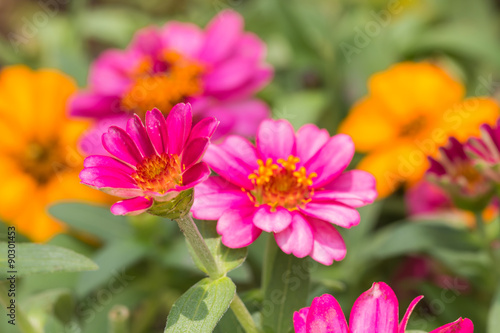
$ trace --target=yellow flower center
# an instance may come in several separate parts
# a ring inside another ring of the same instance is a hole
[[[304,166],[297,170],[296,164],[300,161],[298,157],[293,156],[289,156],[287,160],[282,159],[278,159],[276,165],[270,157],[265,162],[259,159],[257,162],[260,167],[248,176],[255,186],[253,190],[247,192],[251,200],[258,206],[265,204],[270,205],[274,210],[278,205],[289,210],[294,210],[310,201],[313,191],[310,187],[312,184],[312,178],[317,177],[315,172],[308,174]]]
[[[202,91],[202,81],[200,77],[205,68],[200,64],[185,58],[176,52],[172,51],[167,51],[163,55],[159,62],[154,62],[148,58],[144,59],[135,70],[132,76],[134,82],[130,89],[126,92],[121,101],[121,106],[128,111],[142,115],[155,107],[166,113],[176,104],[184,101],[187,97],[199,95]]]
[[[146,191],[152,191],[160,193],[164,193],[168,190],[182,184],[182,177],[181,173],[182,171],[180,161],[178,156],[165,153],[161,155],[153,155],[144,159],[141,163],[136,166],[136,171],[131,176],[137,183],[140,188]]]
[[[43,185],[47,183],[54,177],[69,170],[70,166],[69,164],[73,161],[74,157],[69,151],[66,157],[61,148],[56,140],[44,144],[34,141],[28,144],[23,152],[15,157],[18,162],[21,169],[26,173],[32,176],[37,182],[39,184]],[[80,161],[80,157],[78,154],[78,162]]]
[[[402,127],[400,131],[400,136],[405,137],[414,137],[420,134],[427,124],[427,120],[425,116],[418,116],[403,126]]]

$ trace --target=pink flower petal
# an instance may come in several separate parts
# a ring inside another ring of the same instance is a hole
[[[222,243],[228,247],[233,248],[239,248],[248,246],[258,238],[262,231],[262,230],[254,226],[253,221],[252,222],[255,209],[253,206],[242,206],[234,209],[230,209],[225,211],[217,222],[217,231],[222,237]]]
[[[92,64],[89,73],[89,85],[92,89],[100,94],[107,96],[120,96],[129,88],[131,83],[130,72],[142,61],[142,57],[138,53],[119,50],[107,50],[102,53],[99,56]]]
[[[116,157],[121,160],[133,166],[137,165],[142,159],[142,157],[135,143],[125,131],[125,130],[115,126],[111,126],[107,133],[103,134],[102,138],[102,142],[104,147],[108,152]]]
[[[82,117],[96,117],[100,118],[104,116],[113,115],[113,111],[118,111],[120,101],[118,96],[112,95],[104,95],[99,93],[82,91],[74,95],[69,102],[69,113],[71,116]]]
[[[472,333],[474,332],[474,328],[473,324],[471,320],[467,318],[459,318],[457,321],[447,324],[430,332],[431,333]]]
[[[143,157],[148,157],[156,153],[154,148],[143,124],[138,115],[135,114],[127,123],[127,132],[136,144]]]
[[[268,158],[272,158],[276,162],[279,158],[286,159],[291,155],[295,155],[295,133],[293,128],[289,122],[285,120],[264,120],[259,127],[256,139],[256,146],[261,155],[261,156],[264,161]]]
[[[343,312],[337,300],[332,295],[327,294],[322,295],[322,296],[314,298],[307,315],[306,324],[306,333],[328,333],[332,332],[339,333],[349,333],[349,329]]]
[[[204,38],[203,32],[200,28],[193,24],[176,22],[169,22],[164,27],[161,32],[163,42],[166,48],[176,51],[185,56],[192,58],[197,56],[203,44]]]
[[[146,127],[148,135],[157,153],[161,154],[168,151],[168,140],[167,127],[165,119],[161,111],[156,108],[146,113]]]
[[[169,135],[168,144],[168,153],[180,155],[189,136],[192,125],[192,113],[190,104],[179,103],[174,106],[167,117],[166,121],[168,134]]]
[[[85,158],[85,159],[83,164],[85,168],[96,167],[102,167],[100,166],[117,169],[127,174],[130,174],[134,172],[134,169],[122,162],[116,159],[109,156],[93,155]]]
[[[349,322],[352,333],[398,333],[398,301],[392,289],[386,283],[380,282],[373,284],[369,290],[360,295],[353,305]]]
[[[314,218],[306,217],[312,230],[314,239],[313,244],[313,248],[310,254],[311,258],[320,263],[326,265],[331,265],[335,261],[340,261],[344,259],[346,252],[346,247],[341,235],[335,228],[335,227],[328,223]]]
[[[237,42],[237,41],[243,30],[243,18],[237,13],[231,10],[224,10],[215,17],[209,24],[206,29],[205,43],[200,53],[200,58],[206,61],[206,62],[215,63],[222,60],[229,55],[230,52]]]
[[[80,137],[79,147],[85,154],[90,155],[107,155],[109,154],[103,146],[102,141],[102,135],[107,133],[109,126],[116,126],[121,128],[125,128],[127,123],[130,118],[130,115],[125,113],[121,113],[115,116],[108,116],[104,117],[99,120]]]
[[[326,144],[304,165],[308,173],[315,172],[318,176],[313,179],[313,188],[321,188],[342,173],[349,164],[354,154],[354,145],[352,139],[348,136],[344,134],[339,134],[330,138]]]
[[[126,173],[118,169],[107,167],[92,167],[84,168],[80,173],[80,178],[82,183],[90,186],[101,187],[111,187],[110,184],[102,183],[101,179],[111,178],[120,182],[119,184],[113,183],[113,187],[126,188],[138,188],[135,181]]]
[[[259,68],[255,69],[253,76],[250,81],[246,82],[245,85],[235,90],[224,94],[225,99],[238,100],[249,98],[259,90],[270,82],[274,74],[273,68],[267,65],[261,65]]]
[[[292,216],[288,210],[281,207],[277,207],[275,212],[271,212],[271,207],[268,205],[261,205],[257,210],[253,218],[253,222],[255,226],[267,232],[280,232],[287,228],[290,224],[292,220]]]
[[[258,36],[253,33],[244,33],[239,39],[236,46],[234,51],[233,58],[243,58],[249,60],[253,60],[256,64],[259,61],[264,59],[266,55],[266,45]]]
[[[228,60],[215,67],[213,71],[208,74],[204,77],[205,86],[204,87],[206,94],[216,94],[228,91],[237,88],[250,80],[254,72],[255,63],[254,61],[235,58],[237,59]]]
[[[331,200],[340,202],[348,206],[355,207],[360,207],[373,202],[376,198],[377,195],[375,178],[367,172],[359,170],[351,170],[342,174],[331,182],[325,185],[324,189],[314,192],[314,200]]]
[[[217,128],[218,124],[219,126],[219,121],[214,117],[206,117],[193,126],[189,137],[188,142],[193,140],[197,138],[204,137],[211,138]]]
[[[195,219],[210,220],[218,220],[224,212],[230,208],[240,206],[245,204],[250,205],[250,201],[247,195],[238,187],[221,177],[215,176],[208,179],[195,187],[194,197],[194,203],[191,210]]]
[[[200,183],[206,180],[210,175],[210,168],[205,162],[201,162],[194,165],[185,171],[182,176],[183,178],[183,186],[175,189],[180,189],[185,190],[183,189],[191,188]]]
[[[262,101],[255,99],[247,99],[230,102],[219,103],[210,107],[203,111],[204,113],[209,114],[215,117],[221,122],[214,135],[213,140],[220,138],[229,134],[237,134],[246,137],[254,137],[261,122],[270,117],[270,111],[268,106]]]
[[[328,131],[324,129],[319,129],[316,125],[312,124],[306,124],[299,129],[296,134],[297,155],[300,159],[300,165],[303,165],[323,147],[330,137]]]
[[[313,196],[313,201],[309,202],[303,208],[299,208],[301,212],[305,213],[305,214],[334,224],[345,228],[349,228],[356,225],[360,223],[360,216],[358,211],[352,208],[347,206],[340,203],[322,202],[315,202]]]
[[[140,54],[151,56],[153,58],[161,52],[163,47],[162,40],[159,29],[157,27],[151,26],[152,27],[147,27],[140,30],[135,34],[133,39],[128,49],[135,51]]]
[[[314,239],[313,232],[311,227],[301,214],[294,213],[292,219],[292,223],[285,229],[281,232],[275,234],[275,238],[278,245],[285,254],[292,254],[298,258],[302,258],[310,254],[313,248]]]
[[[405,314],[400,324],[399,323],[398,333],[405,333],[407,324],[410,316],[414,309],[417,304],[424,296],[418,296],[412,301],[407,309]]]
[[[309,307],[305,307],[307,308],[302,308],[301,310],[294,312],[293,319],[295,333],[306,333],[306,319],[309,311]]]
[[[257,153],[253,145],[247,140],[243,138],[235,136],[228,136],[221,145],[210,145],[205,154],[203,160],[209,164],[212,169],[225,179],[239,186],[248,189],[253,189],[254,186],[248,177],[258,168],[257,159]]]
[[[115,215],[137,215],[142,213],[148,210],[153,204],[153,200],[142,197],[137,197],[129,199],[123,200],[116,203],[111,206],[111,212]]]
[[[199,162],[203,156],[209,144],[209,139],[206,137],[199,137],[189,142],[183,152],[182,157],[182,162],[181,162],[183,169],[187,169],[194,164]]]

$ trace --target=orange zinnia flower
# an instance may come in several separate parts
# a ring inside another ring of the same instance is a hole
[[[464,87],[443,70],[433,64],[405,62],[396,65],[383,72],[373,75],[369,82],[369,95],[357,103],[338,130],[351,136],[358,151],[368,154],[357,167],[376,175],[379,197],[384,197],[390,194],[402,183],[412,185],[422,178],[428,166],[427,156],[434,156],[439,146],[443,145],[449,136],[453,136],[462,141],[473,135],[478,134],[480,125],[484,123],[494,124],[499,114],[499,107],[492,98],[480,97],[464,99]]]
[[[68,99],[77,89],[73,80],[61,73],[53,70],[33,71],[24,66],[11,66],[0,71],[0,154],[0,220],[17,227],[18,232],[26,235],[35,241],[45,241],[54,235],[64,230],[64,226],[50,217],[46,211],[48,204],[61,199],[76,199],[96,201],[102,201],[105,196],[81,185],[78,176],[83,164],[83,159],[76,149],[77,138],[86,129],[86,123],[71,121],[66,117],[66,104]]]

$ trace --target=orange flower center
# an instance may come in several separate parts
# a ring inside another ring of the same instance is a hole
[[[57,141],[53,141],[44,144],[33,141],[27,145],[25,151],[15,157],[19,164],[21,169],[26,173],[32,176],[39,184],[43,185],[47,183],[55,176],[62,174],[70,169],[70,156],[65,156],[61,150]]]
[[[134,71],[131,76],[134,82],[121,100],[121,107],[131,112],[139,114],[142,116],[148,111],[156,107],[167,114],[175,104],[182,102],[188,97],[199,95],[202,91],[202,81],[200,77],[205,68],[200,64],[185,58],[176,52],[172,51],[168,51],[163,54],[160,60],[155,62],[148,58],[144,59]]]
[[[484,176],[474,168],[471,164],[467,163],[459,163],[453,171],[452,177],[457,181],[462,184],[462,185],[468,193],[472,193],[482,186],[486,184],[485,181]]]
[[[137,183],[140,188],[146,191],[152,191],[160,193],[164,193],[168,190],[182,184],[182,171],[179,156],[164,153],[161,155],[153,155],[144,159],[141,163],[136,166],[137,170],[131,176]]]
[[[310,201],[313,191],[310,187],[312,184],[312,178],[317,177],[316,173],[307,174],[305,166],[297,170],[296,165],[299,161],[299,157],[289,156],[287,160],[282,159],[278,159],[277,164],[273,163],[272,159],[268,158],[265,163],[260,158],[257,162],[260,167],[249,176],[255,186],[254,189],[248,192],[250,199],[258,206],[265,204],[270,205],[274,210],[278,205],[289,210],[295,210],[301,205],[303,205]]]
[[[402,127],[400,131],[400,136],[405,137],[414,137],[420,134],[427,124],[428,120],[425,116],[418,116],[403,126]]]

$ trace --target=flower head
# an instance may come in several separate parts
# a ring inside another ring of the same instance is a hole
[[[248,246],[264,231],[273,233],[280,248],[286,253],[301,257],[310,256],[315,260],[326,265],[344,258],[346,250],[342,237],[333,225],[349,228],[358,224],[360,217],[355,208],[373,202],[376,196],[374,178],[367,172],[355,170],[344,172],[354,155],[354,146],[351,139],[343,134],[330,137],[326,130],[321,130],[311,124],[303,126],[295,133],[290,123],[284,120],[265,120],[259,127],[255,146],[245,139],[237,136],[228,136],[221,145],[210,145],[204,159],[220,176],[213,177],[196,187],[193,216],[200,219],[218,220],[217,230],[226,246],[236,248]]]
[[[94,63],[90,71],[88,89],[76,95],[71,104],[71,115],[93,118],[98,121],[94,130],[100,138],[102,131],[101,122],[123,122],[120,118],[128,119],[134,112],[142,118],[147,111],[157,106],[166,116],[175,104],[182,102],[192,104],[195,122],[207,116],[215,116],[222,122],[217,135],[223,135],[230,132],[248,136],[253,136],[260,121],[268,117],[269,113],[268,107],[261,101],[252,96],[272,78],[272,69],[264,63],[265,53],[265,45],[258,37],[243,30],[243,18],[234,11],[227,10],[220,13],[210,22],[205,30],[189,23],[171,22],[162,27],[148,27],[138,32],[126,50],[112,50],[104,52]],[[91,139],[97,135],[90,131],[82,141],[82,147],[90,153],[104,153],[99,143]]]
[[[93,155],[86,158],[80,176],[82,183],[110,194],[127,199],[116,203],[111,208],[112,213],[118,215],[134,215],[147,211],[169,217],[188,212],[192,201],[192,188],[207,178],[210,173],[208,165],[200,161],[218,124],[216,118],[205,118],[192,128],[191,105],[179,103],[173,108],[166,119],[157,108],[146,113],[145,126],[137,115],[129,120],[125,130],[112,125],[102,137],[103,147],[113,156]]]
[[[77,88],[74,81],[62,73],[54,70],[45,69],[34,71],[24,66],[4,67],[0,72],[0,175],[2,175],[0,190],[0,219],[15,226],[19,232],[26,235],[34,241],[45,241],[65,229],[64,225],[50,217],[46,210],[49,204],[59,200],[71,199],[104,202],[110,199],[103,195],[95,195],[91,189],[79,189],[78,176],[83,160],[76,147],[78,138],[87,127],[87,123],[69,120],[66,115],[66,103],[69,97]]]
[[[340,132],[351,136],[359,151],[367,154],[358,167],[373,174],[377,180],[377,189],[381,198],[390,195],[402,182],[412,186],[422,178],[428,166],[425,156],[434,156],[440,146],[444,145],[448,136],[453,136],[462,141],[477,133],[481,123],[493,123],[499,116],[499,107],[492,98],[469,98],[464,100],[464,87],[443,70],[433,64],[405,62],[396,65],[383,72],[373,75],[369,83],[369,95],[357,103],[340,127]]]
[[[310,307],[304,308],[294,313],[294,325],[296,333],[326,333],[331,332],[346,333],[350,332],[363,333],[404,333],[410,316],[417,303],[424,297],[420,296],[414,299],[409,306],[401,322],[399,322],[399,306],[397,298],[393,291],[388,285],[383,282],[373,283],[371,288],[359,296],[352,308],[348,326],[343,312],[337,300],[332,296],[328,294],[323,295],[314,299]],[[473,333],[473,324],[468,318],[464,319],[460,318],[456,321],[448,324],[434,330],[429,333],[445,333],[449,332],[464,333]]]
[[[494,127],[484,123],[481,127],[481,137],[477,138],[470,138],[464,149],[471,159],[475,167],[488,178],[497,184],[500,184],[500,119]]]
[[[429,156],[430,166],[427,172],[429,180],[443,188],[450,196],[457,207],[468,210],[482,210],[490,201],[492,193],[492,187],[490,182],[474,166],[471,159],[465,153],[464,146],[455,137],[450,137],[447,146],[440,147],[440,156],[436,159]]]

